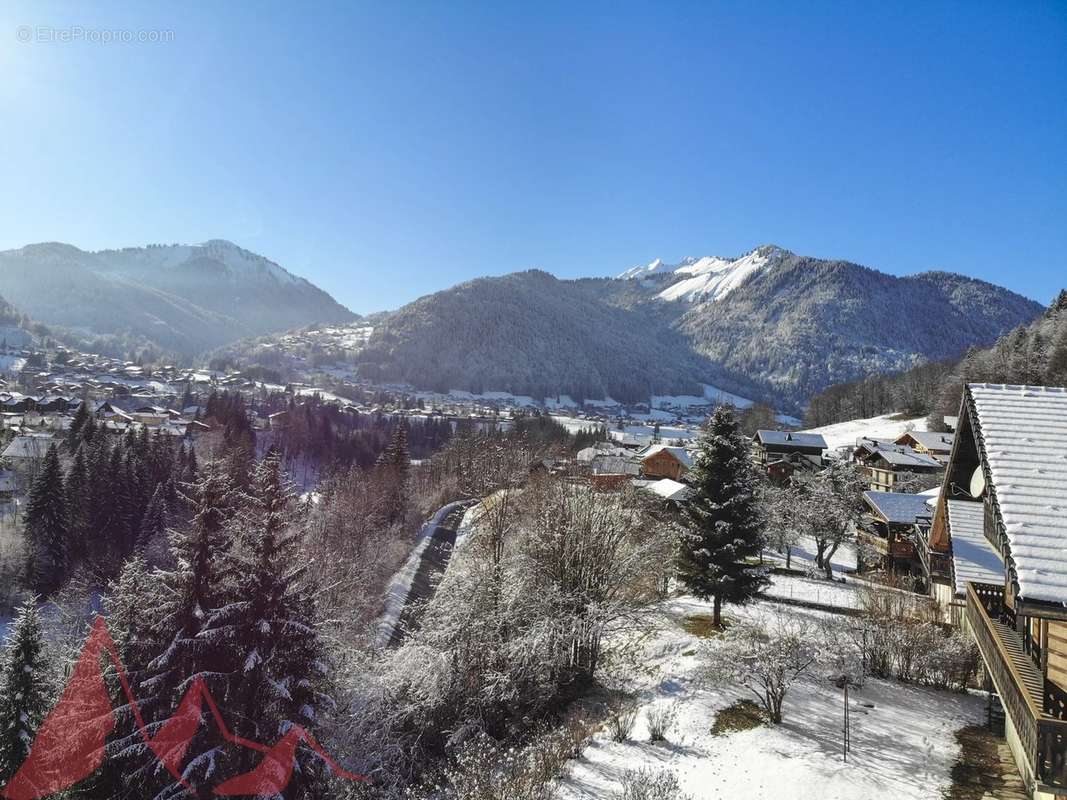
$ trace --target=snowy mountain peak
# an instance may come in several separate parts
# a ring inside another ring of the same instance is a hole
[[[624,280],[658,278],[661,287],[664,279],[674,281],[656,295],[662,300],[696,302],[721,299],[769,264],[789,255],[788,251],[774,245],[763,245],[738,258],[731,259],[714,256],[696,257],[687,257],[677,264],[666,264],[658,258],[646,266],[633,267],[617,277]]]

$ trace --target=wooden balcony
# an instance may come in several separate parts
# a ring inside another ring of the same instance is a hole
[[[1003,602],[1003,587],[989,584],[968,583],[967,618],[987,669],[1018,735],[1034,779],[1050,787],[1067,788],[1067,709],[1059,699],[1062,695],[1057,688],[1047,682],[1029,652],[1023,638],[1014,628],[1014,614]]]

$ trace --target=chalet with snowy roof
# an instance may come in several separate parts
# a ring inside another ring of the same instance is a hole
[[[671,506],[677,506],[685,502],[692,492],[692,488],[685,484],[668,478],[652,481],[641,481],[635,484],[641,489],[655,495]]]
[[[940,433],[928,431],[907,431],[894,441],[896,445],[908,447],[917,452],[931,457],[946,464],[950,456],[955,434],[949,433]]]
[[[56,441],[52,435],[47,433],[31,433],[17,436],[9,443],[0,456],[16,473],[18,483],[24,488],[28,487],[36,476],[42,464],[50,446]]]
[[[920,584],[924,578],[915,545],[915,534],[918,527],[929,524],[932,512],[926,495],[870,491],[863,494],[866,512],[860,522],[857,533],[857,541],[860,545],[861,558],[864,550],[875,556],[874,563],[865,563],[860,566],[883,569],[896,575],[914,578]]]
[[[0,503],[7,503],[13,500],[17,492],[17,482],[15,473],[13,471],[0,469]]]
[[[592,475],[623,475],[631,477],[636,477],[641,474],[641,464],[634,459],[632,453],[625,451],[623,455],[602,452],[585,464]]]
[[[918,452],[907,446],[873,440],[863,440],[854,452],[853,459],[864,469],[871,491],[892,492],[903,474],[935,474],[944,469],[943,463],[930,456]]]
[[[591,446],[578,451],[576,455],[576,460],[580,463],[590,463],[601,456],[616,456],[629,458],[632,454],[630,450],[604,442],[599,442]]]
[[[958,556],[950,560],[951,581],[934,588],[935,597],[966,590],[965,621],[980,650],[987,683],[1004,712],[1005,737],[1024,781],[1034,800],[1047,800],[1067,794],[1067,389],[979,384],[965,388],[956,437],[929,539],[930,554]],[[984,546],[997,555],[999,561],[993,561],[980,549]]]
[[[754,461],[765,468],[769,465],[782,462],[788,462],[794,467],[813,469],[823,466],[823,455],[827,445],[822,435],[818,434],[772,430],[758,430],[752,440],[752,456]]]
[[[647,478],[668,478],[676,481],[681,479],[692,466],[692,457],[683,447],[655,444],[637,454],[640,461],[642,475]]]

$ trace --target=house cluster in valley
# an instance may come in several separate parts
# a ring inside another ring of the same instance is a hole
[[[757,430],[751,438],[750,457],[770,483],[784,484],[819,474],[835,461],[853,462],[865,480],[864,512],[856,528],[856,567],[845,579],[890,583],[896,590],[935,600],[944,624],[968,631],[978,646],[991,702],[991,722],[1000,728],[1022,778],[1036,800],[1067,796],[1067,389],[973,383],[965,387],[958,416],[945,418],[944,433],[909,428],[861,430],[844,441],[821,431]],[[138,364],[54,348],[45,359],[32,349],[4,344],[0,384],[0,510],[17,509],[51,445],[62,441],[77,413],[91,414],[98,429],[116,435],[142,432],[179,438],[190,447],[209,449],[216,432],[199,401],[214,391],[228,390],[248,397],[253,426],[266,430],[282,424],[288,412],[254,402],[256,397],[279,391],[291,397],[312,394],[347,411],[462,419],[485,425],[503,425],[528,411],[501,399],[416,396],[364,387],[356,400],[295,385],[273,386],[240,374],[163,366],[148,372]],[[691,492],[688,480],[696,457],[697,409],[680,408],[661,437],[660,424],[647,407],[624,419],[618,412],[569,410],[554,417],[573,431],[598,429],[597,441],[569,457],[538,460],[530,469],[586,482],[606,492],[630,485],[660,499],[668,508],[681,508]]]
[[[904,577],[909,589],[934,600],[945,624],[967,630],[977,644],[983,665],[983,684],[990,693],[990,723],[1004,736],[1023,781],[1034,800],[1049,800],[1067,795],[1067,388],[973,384],[965,388],[959,416],[948,420],[955,433],[907,432],[893,440],[859,439],[849,456],[863,467],[870,489],[863,494],[867,510],[857,534],[860,571],[866,566]],[[773,478],[798,469],[820,469],[825,457],[841,455],[840,451],[816,455],[819,437],[808,434],[760,431],[753,452]],[[920,489],[927,478],[932,488]]]
[[[908,430],[890,439],[861,436],[847,446],[830,447],[822,434],[780,430],[758,430],[752,439],[751,457],[772,483],[821,472],[834,459],[851,460],[860,470],[868,487],[862,498],[866,509],[856,530],[856,581],[884,580],[897,590],[934,600],[943,624],[969,632],[982,655],[982,684],[990,693],[990,724],[1005,738],[1022,779],[1035,800],[1047,800],[1067,794],[1067,388],[974,384],[966,387],[959,416],[945,418],[949,432]],[[573,462],[544,462],[535,468],[583,474],[595,485],[609,490],[627,482],[654,493],[671,503],[684,503],[688,490],[686,478],[696,452],[688,445],[627,446],[616,440],[582,449]]]

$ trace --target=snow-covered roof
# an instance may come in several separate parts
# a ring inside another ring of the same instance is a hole
[[[888,463],[894,466],[905,468],[926,468],[939,469],[943,467],[942,463],[934,458],[905,447],[899,447],[887,448],[879,447],[874,449],[873,453],[881,457]]]
[[[665,478],[651,483],[646,489],[667,500],[678,501],[684,500],[691,490],[686,484],[670,479]]]
[[[982,502],[953,499],[946,502],[952,549],[956,595],[965,595],[967,581],[1000,585],[1004,580],[1003,562],[984,535],[984,511]]]
[[[1067,389],[985,384],[972,384],[967,388],[977,415],[978,435],[1014,563],[1021,597],[1028,600],[1067,604],[1067,419]]]
[[[597,444],[578,451],[576,458],[579,462],[589,463],[599,456],[618,456],[629,457],[631,452],[622,447],[606,445],[602,443]]]
[[[918,518],[929,516],[931,512],[927,502],[928,498],[924,495],[875,491],[864,491],[864,497],[872,508],[889,523],[896,524],[915,524]]]
[[[756,437],[765,445],[771,444],[784,446],[789,445],[798,447],[826,449],[827,445],[823,436],[819,434],[760,429],[756,433]]]
[[[618,475],[640,475],[640,466],[629,455],[623,456],[608,454],[601,454],[590,462],[593,473],[599,475],[613,474]]]
[[[662,452],[667,452],[674,456],[676,459],[687,467],[692,467],[692,458],[688,452],[682,447],[659,444],[655,444],[638,454],[642,461],[647,459]]]
[[[17,436],[10,442],[3,452],[2,457],[11,459],[24,458],[38,459],[44,457],[53,441],[53,437],[49,434],[29,434]]]
[[[875,457],[881,457],[892,466],[904,468],[924,468],[939,469],[944,466],[942,462],[928,455],[919,452],[907,446],[881,440],[862,438],[857,441],[856,459],[865,461]]]
[[[941,433],[929,431],[908,431],[899,438],[910,437],[928,450],[950,452],[954,441],[954,434],[950,433]]]

